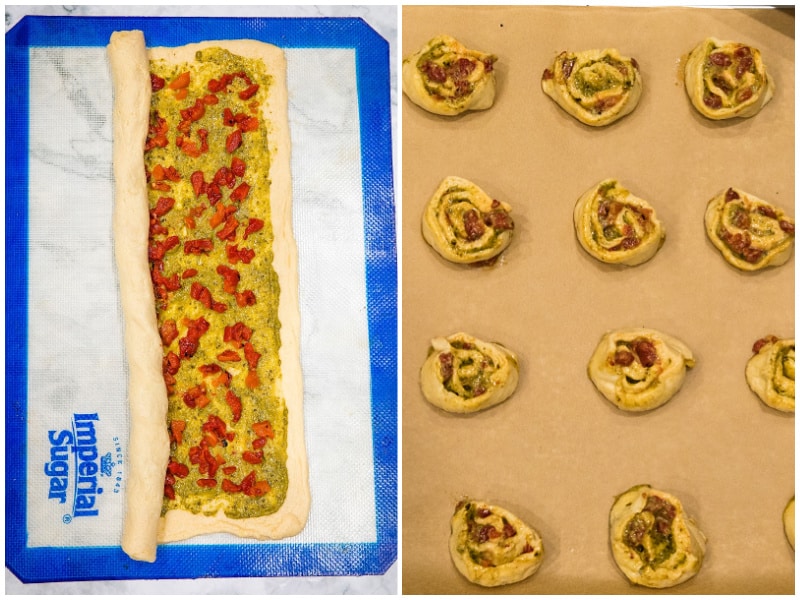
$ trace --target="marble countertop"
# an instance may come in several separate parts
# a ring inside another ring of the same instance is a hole
[[[220,593],[261,594],[395,594],[398,590],[398,561],[384,575],[353,577],[253,578],[230,578],[190,580],[164,580],[90,581],[24,584],[6,568],[5,589],[7,594],[147,594],[151,593],[212,594]],[[229,7],[199,6],[143,6],[137,7],[111,6],[6,6],[6,32],[27,15],[96,16],[187,16],[320,17],[360,17],[390,43],[391,91],[393,162],[397,168],[397,82],[396,72],[398,12],[396,6],[294,6],[280,7],[258,6]]]

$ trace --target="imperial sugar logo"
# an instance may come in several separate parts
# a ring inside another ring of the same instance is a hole
[[[100,419],[98,413],[73,413],[69,428],[48,431],[49,459],[43,466],[48,483],[47,497],[65,510],[62,521],[70,524],[75,518],[99,517],[103,496],[121,493],[123,457],[119,436],[114,436],[109,440],[99,440]]]

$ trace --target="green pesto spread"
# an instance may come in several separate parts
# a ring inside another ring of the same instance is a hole
[[[187,466],[189,475],[166,477],[174,493],[165,495],[162,513],[179,508],[195,513],[214,514],[221,508],[229,518],[250,518],[274,513],[283,504],[288,487],[287,460],[287,410],[276,384],[280,379],[279,279],[273,267],[273,232],[270,211],[270,156],[267,136],[269,131],[260,108],[268,94],[271,80],[262,61],[238,56],[219,48],[197,51],[195,63],[174,65],[151,60],[151,73],[163,79],[163,87],[152,92],[150,129],[160,116],[168,125],[166,147],[154,147],[145,151],[145,167],[150,179],[149,198],[151,211],[163,197],[175,199],[172,208],[157,221],[166,231],[151,232],[151,245],[177,235],[181,243],[164,254],[162,266],[151,261],[151,268],[161,268],[165,278],[176,274],[181,286],[160,298],[156,289],[159,328],[171,320],[177,325],[177,337],[163,348],[165,357],[172,353],[180,356],[180,364],[169,390],[168,431],[176,420],[186,422],[179,441],[171,432],[171,462]],[[221,185],[221,197],[212,207],[208,193],[197,194],[190,176],[199,171],[208,185],[221,167],[231,168],[235,156],[247,165],[242,176],[236,176],[232,186]],[[258,380],[255,386],[242,345],[224,339],[225,328],[241,322],[252,332],[249,342],[260,356],[254,370]],[[223,121],[226,108],[233,114],[258,117],[258,128],[243,130],[241,144],[232,152],[225,146],[237,126]],[[191,357],[181,353],[180,340],[188,335],[187,319],[196,320],[202,317],[209,324]],[[252,291],[257,302],[241,306],[217,269],[221,264],[240,273],[236,292]],[[226,221],[211,226],[210,220],[220,205],[228,207],[239,224],[230,238],[222,239],[218,236]],[[175,144],[179,135],[201,147],[200,130],[206,130],[208,148],[198,156],[188,155]],[[226,305],[223,313],[207,307],[191,293],[193,282],[206,287],[214,301]],[[180,112],[195,106],[201,100],[204,112],[183,134],[177,129],[185,117]],[[184,399],[187,390],[203,385],[207,404],[191,408]],[[252,471],[250,481],[262,482],[259,492],[225,491],[224,480],[238,487]],[[186,253],[183,245],[190,240],[211,240],[214,248],[207,252]],[[228,245],[256,252],[248,264],[230,260]],[[157,166],[176,169],[181,179],[155,182],[152,175]],[[206,449],[217,463],[212,473],[203,473],[195,455]],[[223,89],[212,94],[208,82],[223,79],[226,74],[238,74]],[[275,437],[259,438],[252,425],[268,421]],[[224,422],[224,436],[218,430],[210,436],[206,425],[213,416]],[[169,85],[187,71],[191,76],[185,92]],[[237,421],[227,395],[230,391],[241,401],[241,414]],[[243,182],[250,187],[244,199],[231,199],[231,192]],[[263,220],[263,228],[244,236],[251,219]],[[233,350],[239,357],[238,361],[219,360],[220,353]],[[243,100],[238,93],[258,83],[257,91]],[[198,367],[216,364],[221,370],[205,375]],[[153,189],[154,182],[170,186],[168,190]],[[187,270],[196,270],[198,274],[185,276]],[[261,450],[261,460],[251,458]],[[216,96],[216,102],[208,101],[210,95]]]

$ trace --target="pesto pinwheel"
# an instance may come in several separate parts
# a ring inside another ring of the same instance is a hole
[[[794,242],[794,221],[784,211],[753,195],[736,188],[731,187],[719,193],[708,202],[704,219],[707,236],[728,263],[744,271],[755,271],[770,266],[778,266],[783,264],[790,258]]]
[[[506,509],[471,499],[466,499],[459,502],[451,519],[450,551],[451,557],[458,571],[471,582],[487,587],[493,587],[518,582],[531,576],[539,569],[544,556],[543,542],[539,533]]]
[[[768,74],[759,50],[746,44],[730,41],[722,41],[715,38],[707,38],[697,45],[689,54],[684,69],[684,82],[687,93],[696,110],[705,117],[715,120],[721,120],[736,117],[753,117],[773,97],[775,82]]]
[[[480,263],[496,258],[510,244],[515,224],[510,215],[511,207],[505,203],[492,198],[482,189],[470,181],[456,176],[448,176],[442,181],[426,206],[422,221],[422,234],[427,243],[444,258],[452,262],[465,264]]]
[[[666,492],[654,489],[648,485],[638,485],[617,496],[610,511],[610,540],[613,557],[620,570],[632,583],[651,588],[669,588],[692,578],[701,568],[705,552],[706,539],[693,520],[687,516],[679,499]]]
[[[507,400],[516,389],[519,377],[518,359],[515,353],[499,344],[482,341],[464,333],[456,333],[448,337],[437,337],[432,340],[427,357],[421,369],[420,377],[422,392],[428,402],[446,411],[454,413],[470,413],[489,408]]]
[[[640,328],[626,328],[606,333],[601,339],[588,363],[588,375],[599,392],[614,405],[625,411],[638,412],[652,410],[664,404],[679,391],[685,378],[686,370],[695,364],[691,350],[682,342],[671,336],[652,329]]]
[[[634,195],[614,179],[606,179],[585,192],[579,199],[574,209],[573,217],[577,238],[583,248],[596,259],[606,263],[633,266],[638,265],[652,258],[662,245],[666,235],[665,229],[658,219],[652,206],[642,199]]]
[[[754,354],[747,363],[745,371],[746,380],[748,385],[764,404],[774,409],[784,412],[795,412],[795,339],[780,339],[773,335],[769,335],[756,341],[752,349]]]
[[[437,35],[417,51],[404,59],[402,65],[402,90],[412,102],[431,113],[449,116],[457,115],[470,110],[482,110],[491,107],[494,101],[496,87],[494,64],[499,58],[492,54],[469,49],[449,35]]]
[[[642,79],[636,59],[621,55],[617,49],[610,48],[601,50],[596,49],[577,52],[561,52],[544,72],[541,79],[542,90],[568,113],[584,124],[592,126],[602,126],[610,124],[633,111],[639,102],[642,91]]]
[[[795,546],[795,500],[794,495],[787,504],[783,512],[782,518],[785,534],[793,550]]]

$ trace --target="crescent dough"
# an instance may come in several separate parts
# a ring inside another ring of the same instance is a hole
[[[503,508],[467,498],[459,503],[451,520],[450,551],[451,557],[458,571],[471,582],[488,587],[493,587],[517,582],[529,577],[537,571],[544,557],[543,541],[537,531]]]
[[[157,542],[166,542],[214,532],[226,532],[259,539],[280,538],[296,534],[304,528],[309,508],[308,474],[305,449],[299,345],[299,315],[296,247],[292,232],[290,157],[285,59],[279,48],[256,41],[213,41],[179,47],[146,49],[142,31],[114,32],[108,47],[115,94],[114,131],[115,218],[114,235],[126,331],[126,350],[130,367],[129,400],[131,407],[131,439],[128,458],[127,504],[122,547],[134,559],[154,561]],[[287,465],[289,484],[285,499],[278,512],[254,518],[231,519],[221,511],[209,517],[184,510],[171,510],[161,517],[167,461],[171,451],[166,422],[167,401],[162,369],[163,352],[156,319],[153,289],[148,262],[148,232],[150,217],[144,173],[144,143],[150,121],[150,60],[164,60],[171,64],[192,64],[196,51],[208,48],[223,48],[236,55],[262,60],[272,80],[267,101],[259,107],[269,133],[270,179],[270,216],[273,229],[273,266],[280,284],[279,306],[281,378],[275,381],[275,396],[284,398],[288,417]],[[138,285],[130,284],[133,276]]]
[[[782,519],[783,521],[785,534],[793,550],[795,546],[795,499],[793,496],[787,504],[783,512]]]
[[[435,114],[451,116],[460,114],[469,110],[482,110],[491,107],[494,101],[496,84],[493,66],[498,57],[491,54],[469,49],[449,35],[438,35],[417,51],[403,60],[402,69],[402,90],[412,102],[424,109]]]
[[[731,187],[719,193],[708,202],[704,219],[707,236],[728,263],[744,271],[755,271],[770,266],[778,266],[787,262],[791,255],[794,241],[794,221],[781,209],[759,198],[740,189]]]
[[[652,410],[666,403],[682,386],[687,368],[694,366],[695,362],[691,350],[682,342],[673,337],[653,329],[637,328],[627,328],[606,333],[599,342],[588,364],[588,375],[599,392],[613,404],[622,410],[636,412]]]
[[[637,62],[631,58],[621,55],[617,49],[610,48],[601,50],[595,49],[577,52],[561,52],[544,72],[541,79],[542,90],[569,114],[581,122],[591,126],[603,126],[613,123],[634,110],[640,99],[642,91],[642,79]]]
[[[602,262],[632,266],[640,264],[652,258],[662,245],[666,236],[665,229],[657,217],[654,209],[644,200],[635,196],[615,179],[606,179],[585,192],[579,199],[575,207],[573,217],[577,238],[583,248],[592,256]]]
[[[497,405],[510,397],[517,387],[519,372],[517,355],[500,344],[484,342],[464,333],[457,333],[445,338],[433,338],[428,356],[421,369],[420,378],[423,394],[430,403],[446,411],[456,413],[471,413]]]
[[[774,81],[768,74],[758,49],[741,43],[730,41],[722,41],[715,38],[707,38],[700,43],[690,52],[684,70],[684,82],[687,93],[693,105],[700,114],[710,119],[721,120],[736,117],[753,117],[772,98],[775,86]]]
[[[511,208],[507,203],[493,199],[482,189],[470,181],[456,176],[449,176],[442,181],[426,206],[422,221],[422,235],[429,245],[448,261],[459,263],[482,263],[498,256],[510,244],[515,224],[510,215]]]
[[[795,412],[795,339],[779,339],[774,336],[769,336],[758,341],[754,346],[754,354],[747,363],[745,373],[747,382],[752,391],[760,398],[763,403],[770,407],[783,412]]]
[[[609,525],[611,549],[615,562],[624,575],[633,583],[652,588],[665,588],[674,586],[693,577],[701,568],[705,552],[706,539],[693,520],[686,515],[680,501],[674,495],[654,489],[648,485],[637,485],[616,498],[610,512]]]

